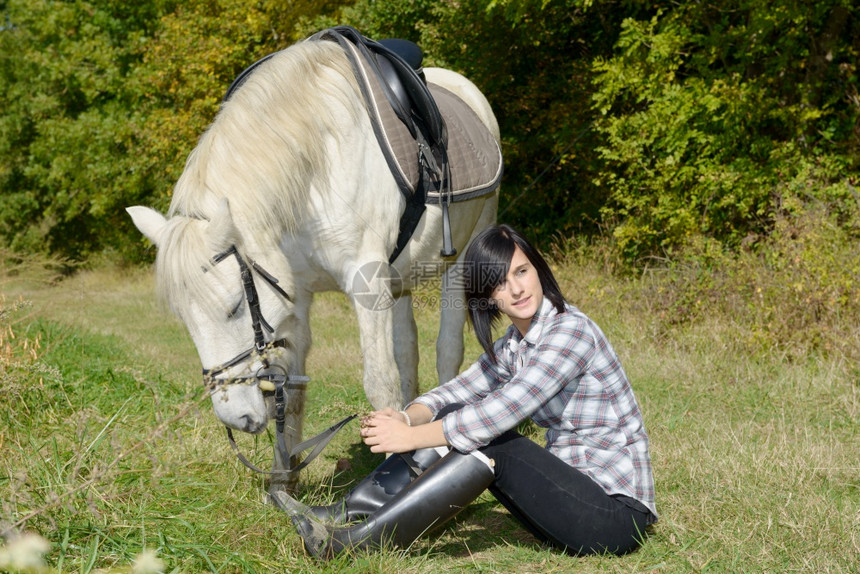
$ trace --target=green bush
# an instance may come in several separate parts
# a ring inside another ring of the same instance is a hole
[[[56,253],[81,261],[101,252],[129,261],[147,260],[152,255],[122,209],[133,203],[165,208],[189,151],[214,116],[227,86],[246,65],[324,26],[348,22],[372,37],[399,36],[420,42],[426,53],[425,65],[443,65],[464,73],[485,92],[500,120],[505,164],[499,219],[528,229],[543,242],[572,234],[612,233],[628,265],[645,257],[666,255],[701,236],[737,250],[748,237],[769,234],[784,187],[816,181],[815,189],[830,189],[856,176],[860,154],[860,98],[856,64],[860,50],[860,12],[853,1],[830,0],[812,3],[750,1],[650,3],[628,1],[559,0],[431,2],[386,0],[269,2],[149,0],[140,4],[108,1],[9,0],[0,4],[0,237],[15,249]]]
[[[824,203],[787,196],[782,198],[783,210],[773,215],[772,232],[746,243],[739,251],[730,251],[715,241],[701,238],[691,242],[670,260],[654,259],[640,279],[650,288],[647,304],[655,318],[659,334],[718,319],[729,320],[737,332],[737,343],[751,353],[782,356],[799,361],[814,355],[844,358],[846,368],[860,363],[860,342],[856,322],[850,318],[860,316],[860,253],[857,248],[860,231],[860,203],[848,212],[830,208]]]
[[[631,260],[681,247],[700,235],[737,249],[747,236],[769,232],[784,186],[823,182],[825,190],[848,179],[858,166],[858,111],[856,58],[858,54],[856,8],[839,0],[812,5],[789,2],[764,3],[734,2],[715,4],[685,3],[645,20],[626,19],[613,56],[596,58],[595,106],[602,115],[595,128],[604,136],[599,152],[604,163],[597,183],[610,197],[601,210],[624,255]]]

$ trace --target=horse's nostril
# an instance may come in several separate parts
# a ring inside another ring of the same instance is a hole
[[[249,415],[244,415],[241,417],[245,422],[242,431],[252,434],[258,434],[264,430],[266,426],[265,422],[258,421],[254,421]]]

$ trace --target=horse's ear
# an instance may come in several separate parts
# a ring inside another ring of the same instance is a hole
[[[225,199],[221,199],[217,208],[210,221],[207,232],[207,241],[210,248],[214,251],[221,251],[230,247],[238,243],[239,235],[238,231],[233,221],[228,201]]]
[[[129,214],[138,230],[154,244],[158,246],[160,242],[161,234],[166,224],[166,219],[162,214],[155,210],[148,207],[140,206],[126,207],[127,214]]]

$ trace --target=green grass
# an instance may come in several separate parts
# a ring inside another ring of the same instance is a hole
[[[307,558],[287,517],[263,501],[266,480],[242,467],[233,456],[203,392],[196,353],[182,326],[155,302],[150,272],[89,271],[59,282],[46,281],[32,270],[1,275],[3,328],[12,327],[14,339],[3,333],[0,408],[0,526],[5,530],[36,533],[48,541],[47,572],[129,572],[143,550],[154,550],[168,572],[663,572],[856,572],[860,563],[860,457],[857,368],[838,355],[812,354],[802,358],[776,350],[750,349],[730,316],[722,313],[667,328],[649,311],[653,290],[635,279],[618,279],[595,262],[571,259],[556,266],[567,296],[602,325],[621,356],[643,409],[651,439],[660,519],[642,549],[626,557],[570,557],[542,548],[486,493],[444,530],[406,550],[372,553],[321,564]],[[312,383],[308,392],[306,435],[319,431],[348,413],[365,411],[357,330],[351,307],[341,295],[320,295],[312,308],[314,347],[308,362]],[[300,499],[324,503],[337,497],[381,460],[360,445],[355,425],[348,426],[304,475]],[[423,353],[420,372],[423,389],[434,385],[436,309],[424,305],[416,312]],[[240,436],[241,448],[261,466],[271,462],[271,438]],[[478,349],[469,333],[467,356],[475,358]],[[347,470],[335,472],[339,458],[350,462]]]

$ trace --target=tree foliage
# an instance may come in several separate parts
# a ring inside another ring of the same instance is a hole
[[[858,10],[850,0],[733,0],[717,3],[622,0],[376,0],[336,1],[145,0],[136,4],[109,0],[10,0],[0,3],[0,233],[13,248],[47,251],[79,259],[111,249],[130,261],[147,257],[122,208],[138,202],[165,208],[188,153],[214,115],[229,83],[248,64],[321,28],[341,23],[352,24],[371,37],[406,37],[421,44],[427,65],[447,66],[467,75],[484,91],[500,118],[506,167],[500,217],[541,239],[609,230],[628,261],[673,250],[701,237],[733,249],[768,236],[778,218],[824,203],[834,214],[852,200],[860,145],[860,97],[856,64],[860,50]]]
[[[296,41],[290,28],[273,24],[273,18],[298,18],[304,10],[316,13],[325,7],[324,1],[250,3],[234,0],[149,1],[135,4],[105,0],[63,2],[48,0],[11,0],[3,6],[6,23],[0,34],[0,167],[0,232],[15,250],[49,251],[79,260],[99,251],[116,249],[125,259],[140,259],[142,244],[122,208],[142,202],[166,208],[173,185],[199,135],[212,120],[228,84],[245,67],[263,55]]]
[[[732,245],[768,232],[780,208],[797,192],[790,189],[810,185],[805,198],[834,203],[852,199],[845,179],[857,169],[860,140],[857,59],[860,49],[860,27],[855,6],[840,0],[813,3],[787,0],[766,3],[745,0],[719,3],[684,3],[670,11],[660,11],[648,20],[625,19],[613,56],[595,59],[597,75],[594,102],[601,115],[595,127],[600,134],[601,174],[595,184],[607,190],[610,200],[603,208],[622,249],[630,256],[646,255],[686,244],[692,236],[704,235]]]
[[[4,193],[0,205],[0,229],[16,248],[29,248],[41,244],[52,250],[62,250],[61,243],[83,250],[94,246],[90,238],[101,227],[97,215],[89,210],[90,201],[101,192],[96,182],[98,172],[112,172],[118,168],[113,159],[119,156],[113,149],[115,138],[121,138],[122,110],[116,106],[115,96],[121,85],[123,58],[118,55],[118,45],[128,38],[107,13],[92,5],[32,1],[23,3],[9,2],[6,23],[0,37],[0,105],[4,111],[0,122],[1,186]]]

